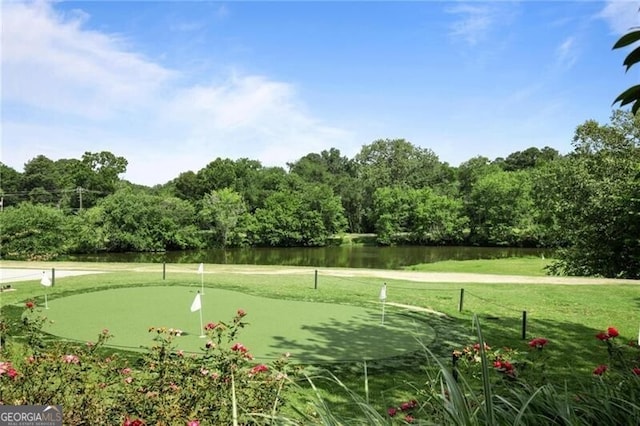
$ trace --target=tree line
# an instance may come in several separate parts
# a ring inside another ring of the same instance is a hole
[[[474,157],[456,167],[441,161],[433,151],[400,139],[377,140],[364,146],[353,158],[346,158],[336,148],[308,154],[284,167],[264,167],[258,160],[217,158],[198,171],[186,171],[167,183],[149,188],[122,180],[119,176],[126,171],[127,160],[109,152],[85,153],[81,159],[51,160],[41,155],[26,163],[22,173],[0,163],[2,209],[0,216],[0,254],[4,258],[50,258],[69,253],[155,251],[244,246],[322,246],[336,242],[342,233],[374,233],[379,244],[514,246],[558,248],[559,261],[553,266],[556,273],[640,278],[640,121],[629,112],[615,111],[607,124],[589,120],[577,127],[573,140],[573,152],[563,155],[553,148],[530,148],[499,158]]]

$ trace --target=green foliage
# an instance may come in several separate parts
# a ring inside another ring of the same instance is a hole
[[[242,245],[246,239],[246,230],[241,226],[246,220],[247,210],[244,201],[238,193],[228,188],[225,188],[220,190],[211,192],[205,195],[202,201],[202,209],[199,214],[204,223],[214,234],[218,245],[224,248],[229,245]]]
[[[330,236],[343,231],[346,224],[341,203],[328,186],[324,185],[312,185],[294,181],[291,188],[285,188],[272,194],[266,199],[264,207],[256,210],[252,236],[253,241],[259,245],[288,246],[318,246],[325,245]]]
[[[176,198],[155,196],[129,189],[123,189],[101,200],[98,206],[101,212],[100,221],[102,225],[106,248],[111,251],[161,251],[175,249],[198,248],[201,244],[195,224],[195,209],[190,203]]]
[[[23,345],[13,341],[0,349],[0,401],[17,405],[63,405],[63,425],[106,425],[121,424],[129,420],[139,419],[148,425],[186,424],[191,420],[203,425],[234,424],[269,424],[285,403],[284,392],[296,370],[288,368],[288,355],[267,364],[255,364],[249,350],[237,341],[241,329],[246,326],[245,313],[241,311],[228,323],[209,323],[205,328],[208,340],[203,342],[204,354],[186,354],[175,349],[175,342],[182,334],[181,330],[164,327],[150,327],[149,332],[155,335],[155,343],[138,362],[133,363],[104,347],[112,336],[106,328],[99,334],[97,340],[83,345],[43,341],[41,327],[45,320],[41,310],[31,302],[27,302],[19,333],[24,335]]]
[[[41,260],[55,258],[58,254],[65,253],[66,247],[66,218],[61,210],[41,204],[22,203],[16,206],[5,209],[0,215],[0,252],[4,258],[24,258],[34,260]]]
[[[467,221],[462,212],[462,203],[447,196],[435,194],[430,188],[416,189],[391,188],[387,187],[378,189],[374,194],[372,218],[375,222],[375,229],[378,243],[388,245],[400,241],[418,244],[449,244],[462,241]]]
[[[630,104],[632,104],[631,111],[635,116],[640,108],[640,85],[635,85],[620,94],[613,102],[615,104],[620,102],[620,107]],[[612,48],[615,49],[624,48],[640,41],[640,29],[633,29],[618,40]],[[635,47],[626,57],[623,64],[626,68],[626,73],[634,65],[640,62],[640,47]]]
[[[560,232],[569,245],[558,252],[559,260],[551,270],[572,275],[599,275],[609,277],[640,278],[640,118],[629,113],[615,112],[610,125],[600,125],[593,121],[588,121],[577,129],[574,141],[575,150],[563,169],[557,171],[563,175],[558,181],[557,191],[562,202],[558,206],[557,218]]]
[[[471,240],[477,243],[493,245],[510,245],[527,244],[533,234],[531,183],[530,175],[526,172],[513,172],[497,171],[480,177],[472,189],[469,200],[470,209],[475,213],[471,218]]]

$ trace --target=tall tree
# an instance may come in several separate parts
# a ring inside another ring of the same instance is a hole
[[[202,209],[199,214],[209,229],[216,237],[217,241],[223,248],[227,246],[231,243],[237,245],[243,243],[243,236],[246,231],[238,229],[239,224],[247,213],[246,207],[241,195],[229,188],[213,191],[205,195],[202,201]]]
[[[558,196],[563,200],[558,211],[558,218],[564,239],[568,242],[568,247],[561,249],[558,254],[560,260],[554,265],[554,271],[575,275],[599,275],[609,277],[640,278],[640,118],[628,112],[615,111],[610,124],[601,125],[591,119],[577,128],[573,143],[574,150],[566,164],[569,170],[559,181]]]
[[[356,155],[355,160],[358,167],[358,175],[360,187],[363,192],[362,200],[363,216],[363,230],[370,232],[375,227],[374,223],[372,206],[374,194],[378,188],[391,187],[418,188],[428,187],[437,188],[442,182],[442,165],[432,150],[418,147],[403,139],[386,140],[377,140],[370,144],[363,146],[360,152]]]
[[[2,204],[2,208],[17,204],[24,199],[20,193],[22,174],[14,169],[0,162],[0,195]]]

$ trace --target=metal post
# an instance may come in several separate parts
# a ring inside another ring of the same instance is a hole
[[[315,270],[314,287],[314,289],[317,289],[318,285],[318,270]]]
[[[166,262],[163,262],[163,280],[167,279],[166,278]]]
[[[526,339],[527,320],[527,311],[523,311],[522,320],[522,338],[523,340]]]
[[[52,273],[51,277],[52,275],[51,281],[51,285],[54,286],[55,284],[55,268],[52,268],[51,275]]]
[[[459,307],[459,312],[462,312],[463,308],[464,296],[464,288],[461,288],[460,292]]]

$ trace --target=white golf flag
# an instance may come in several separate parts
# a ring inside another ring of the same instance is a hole
[[[386,290],[386,284],[383,284],[382,288],[381,289],[379,298],[381,301],[385,301],[387,297]]]
[[[47,287],[51,287],[52,283],[48,276],[47,276],[45,271],[43,271],[43,275],[40,283],[44,286]]]
[[[203,274],[204,272],[204,267],[203,263],[200,263],[198,270],[198,274]]]
[[[201,297],[199,292],[198,292],[195,297],[190,308],[191,312],[195,312],[200,310],[201,308]]]

